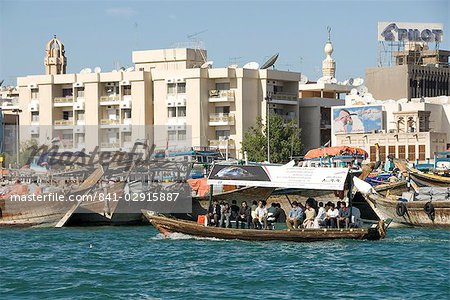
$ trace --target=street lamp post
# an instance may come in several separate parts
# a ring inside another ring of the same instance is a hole
[[[271,92],[267,92],[265,100],[266,100],[266,106],[267,110],[266,115],[266,124],[267,142],[267,162],[270,163],[270,119],[269,121],[270,113],[270,103],[272,99],[272,94]]]
[[[11,111],[14,113],[16,113],[17,118],[16,119],[16,163],[18,169],[19,167],[19,113],[23,112],[22,111],[21,109],[15,109]]]

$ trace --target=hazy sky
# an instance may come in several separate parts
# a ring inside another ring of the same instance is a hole
[[[332,26],[332,40],[335,50],[333,56],[337,63],[337,78],[342,81],[349,77],[364,76],[365,67],[377,66],[377,21],[429,22],[444,23],[444,41],[441,45],[441,49],[450,49],[449,39],[445,33],[450,31],[449,0],[433,1],[263,1],[50,1],[10,1],[0,0],[0,79],[5,79],[7,84],[14,84],[17,76],[44,73],[43,63],[45,44],[55,33],[65,45],[68,59],[68,72],[79,72],[82,68],[100,66],[103,71],[111,71],[117,61],[122,66],[131,66],[131,52],[135,50],[169,48],[181,42],[189,41],[188,35],[200,32],[196,37],[203,41],[208,51],[208,58],[214,61],[214,67],[223,67],[236,62],[241,65],[250,61],[262,62],[272,54],[279,52],[280,56],[276,65],[277,69],[288,69],[302,72],[313,80],[321,76],[321,63],[324,58],[323,48],[327,37],[326,26]]]

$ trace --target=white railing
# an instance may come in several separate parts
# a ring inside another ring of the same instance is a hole
[[[73,120],[67,120],[61,119],[63,120],[56,120],[54,121],[54,125],[61,126],[73,125],[73,123],[74,125]]]
[[[116,125],[120,124],[120,121],[116,119],[101,119],[100,124],[103,125]]]
[[[74,100],[73,96],[68,96],[64,97],[55,97],[54,99],[54,103],[73,103],[74,101]]]
[[[120,101],[121,99],[122,98],[118,95],[112,95],[110,96],[101,96],[100,99],[101,102],[116,101]]]
[[[226,101],[234,101],[235,94],[233,90],[210,90],[209,93],[209,97],[213,102],[213,100],[226,99]]]
[[[227,123],[234,122],[234,114],[220,113],[209,114],[209,122],[214,122]]]
[[[120,144],[118,142],[114,143],[102,142],[101,144],[101,148],[119,148]]]

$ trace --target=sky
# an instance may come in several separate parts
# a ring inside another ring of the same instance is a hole
[[[450,29],[449,0],[408,1],[404,0],[377,1],[163,1],[44,1],[0,0],[0,80],[5,78],[5,84],[16,85],[16,77],[44,73],[44,57],[45,45],[55,34],[64,43],[68,60],[67,73],[78,73],[82,68],[100,66],[103,71],[110,71],[117,65],[127,67],[132,66],[131,53],[136,50],[171,48],[180,43],[198,40],[203,42],[208,52],[208,59],[214,61],[214,67],[224,67],[233,63],[244,64],[251,61],[262,63],[274,53],[280,53],[276,69],[303,72],[311,81],[321,77],[321,63],[325,56],[323,50],[327,37],[327,26],[332,27],[331,36],[334,48],[333,56],[337,65],[336,79],[343,81],[351,77],[364,77],[365,68],[377,66],[377,22],[382,21],[444,23],[444,40],[440,49],[450,49],[449,39],[445,33]]]

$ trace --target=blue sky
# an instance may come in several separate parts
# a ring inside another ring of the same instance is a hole
[[[241,65],[250,61],[262,62],[276,52],[281,53],[276,68],[300,71],[312,79],[320,77],[321,62],[324,58],[323,48],[327,37],[326,26],[332,26],[332,39],[335,50],[333,56],[337,63],[337,78],[342,81],[349,77],[364,76],[365,67],[376,66],[377,58],[377,21],[430,22],[444,23],[444,39],[441,48],[450,49],[449,39],[445,33],[450,31],[449,1],[292,1],[78,1],[10,1],[0,0],[0,79],[5,79],[7,84],[15,84],[16,76],[44,73],[43,63],[45,43],[55,34],[65,43],[68,60],[68,72],[79,72],[82,68],[99,66],[105,71],[111,71],[116,61],[125,66],[131,66],[131,52],[135,50],[169,48],[180,42],[189,42],[187,35],[207,30],[197,36],[205,43],[209,59],[214,61],[216,67],[226,66],[232,61],[236,61]]]

